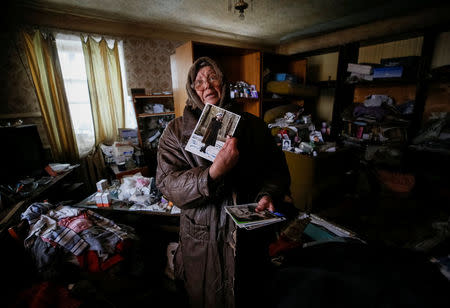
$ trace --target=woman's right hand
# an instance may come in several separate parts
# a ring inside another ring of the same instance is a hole
[[[224,145],[215,158],[214,163],[210,166],[209,173],[210,177],[214,180],[219,178],[227,173],[237,164],[239,157],[239,152],[237,148],[237,139],[233,137],[228,137]]]

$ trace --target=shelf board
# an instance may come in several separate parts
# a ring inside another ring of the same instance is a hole
[[[161,94],[163,95],[138,95],[134,96],[135,99],[139,99],[152,98],[173,98],[173,95],[171,94],[167,95]]]
[[[335,88],[336,86],[336,80],[331,80],[329,81],[321,81],[313,82],[310,84],[320,88]]]
[[[232,101],[239,102],[244,102],[242,103],[251,102],[255,102],[259,101],[259,98],[243,97],[238,97],[240,98],[236,98],[232,99]]]
[[[149,117],[162,116],[171,115],[175,115],[175,112],[165,112],[161,113],[144,113],[138,114],[138,117],[141,118]]]
[[[280,98],[263,98],[263,103],[268,103],[272,102],[279,103],[288,102],[294,98],[288,97],[282,97]]]
[[[417,83],[417,79],[394,78],[385,78],[383,79],[375,79],[372,81],[361,81],[356,83],[350,84],[349,82],[349,85],[353,85],[357,87],[364,87],[391,86],[399,86],[415,84]]]

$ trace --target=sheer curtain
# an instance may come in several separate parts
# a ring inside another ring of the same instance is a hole
[[[50,35],[43,35],[39,30],[31,34],[24,31],[22,34],[25,44],[25,50],[37,96],[47,132],[54,160],[61,162],[74,162],[78,157],[77,147],[71,123],[68,103],[65,92],[63,78],[62,76],[54,38]]]
[[[125,128],[125,112],[120,63],[117,40],[114,44],[113,48],[109,48],[105,39],[103,38],[98,42],[90,36],[86,40],[82,42],[83,50],[86,66],[87,77],[89,88],[96,144],[103,142],[111,142],[117,139],[118,128]]]
[[[81,157],[85,156],[92,150],[95,145],[95,137],[88,86],[82,46],[80,37],[76,35],[58,34],[56,36],[57,49],[61,65],[62,72],[64,79],[64,84],[68,100],[72,122],[77,142],[79,153]]]

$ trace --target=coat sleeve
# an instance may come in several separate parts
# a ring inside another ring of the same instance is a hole
[[[157,157],[156,184],[159,190],[170,200],[177,206],[181,208],[190,208],[200,206],[210,195],[210,187],[213,181],[209,176],[209,166],[192,167],[185,152],[182,148],[180,139],[176,135],[174,129],[173,120],[166,128],[159,141],[158,152]]]

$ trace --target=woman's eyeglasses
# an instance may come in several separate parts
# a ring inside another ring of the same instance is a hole
[[[206,88],[208,82],[211,86],[215,87],[221,84],[221,79],[216,75],[211,75],[205,80],[199,79],[194,81],[194,83],[190,86],[194,89],[198,91],[203,90]]]

